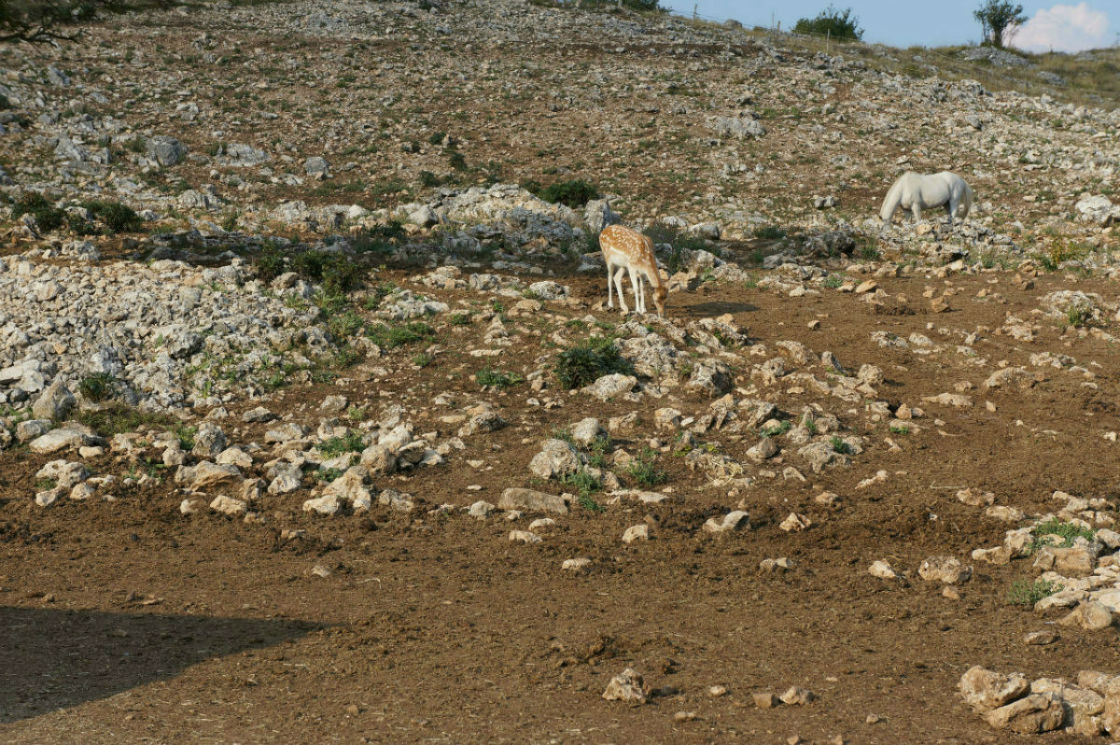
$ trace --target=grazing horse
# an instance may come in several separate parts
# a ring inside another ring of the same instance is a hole
[[[880,211],[880,216],[883,221],[883,229],[890,224],[898,207],[912,212],[915,222],[920,221],[922,209],[944,206],[948,214],[950,226],[955,217],[965,218],[973,205],[974,193],[967,183],[958,175],[948,171],[930,175],[923,175],[908,171],[898,178],[887,194]]]

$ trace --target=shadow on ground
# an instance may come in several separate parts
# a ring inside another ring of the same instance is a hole
[[[136,614],[0,607],[0,723],[9,723],[106,697],[146,683],[167,679],[204,660],[277,644],[302,636],[322,626],[305,622],[179,615]]]

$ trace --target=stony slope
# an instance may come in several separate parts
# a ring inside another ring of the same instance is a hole
[[[0,280],[0,620],[17,640],[0,652],[0,731],[8,742],[156,740],[271,742],[280,731],[294,741],[1031,742],[1099,741],[1120,734],[1114,615],[1120,612],[1115,461],[1118,381],[1114,187],[1120,114],[970,81],[897,75],[897,51],[859,47],[831,57],[802,41],[657,17],[592,14],[507,2],[415,4],[350,2],[210,6],[126,17],[89,30],[83,46],[5,49],[0,160],[11,183]],[[671,290],[667,317],[623,317],[605,307],[594,234],[618,219],[653,233]],[[982,209],[960,224],[898,222],[880,234],[878,200],[898,172],[950,167],[974,184]],[[594,182],[605,197],[574,208],[543,201],[516,183]]]

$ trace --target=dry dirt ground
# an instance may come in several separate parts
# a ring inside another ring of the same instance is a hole
[[[676,502],[654,507],[608,504],[599,512],[577,508],[534,547],[509,542],[507,520],[427,513],[440,504],[467,505],[531,481],[525,466],[542,437],[591,413],[603,419],[632,410],[632,404],[598,404],[582,395],[535,416],[524,383],[493,398],[503,411],[517,412],[515,425],[472,441],[446,464],[397,477],[421,506],[409,516],[377,506],[366,516],[314,518],[278,500],[262,524],[180,511],[172,487],[42,510],[29,501],[34,470],[48,458],[10,451],[0,456],[0,629],[0,739],[13,743],[76,742],[782,742],[795,733],[813,742],[890,743],[1027,743],[1032,737],[993,732],[959,700],[955,682],[973,664],[1040,675],[1075,677],[1078,670],[1116,668],[1116,632],[1063,631],[1055,645],[1025,646],[1020,637],[1053,622],[1006,600],[1011,581],[1031,574],[1027,560],[999,568],[982,564],[954,600],[913,572],[923,557],[999,544],[1006,526],[955,500],[956,489],[976,486],[1029,513],[1048,512],[1053,490],[1115,499],[1115,446],[1100,435],[1120,427],[1115,406],[1119,358],[1094,336],[1044,321],[1030,346],[993,333],[1008,312],[1027,315],[1045,292],[1068,285],[1071,277],[1045,273],[1029,291],[1015,288],[1006,272],[947,278],[881,278],[883,290],[916,298],[929,285],[956,290],[949,313],[882,314],[854,295],[833,290],[795,300],[758,289],[712,284],[670,297],[670,315],[679,320],[729,311],[757,343],[796,339],[818,352],[828,348],[845,364],[873,362],[883,369],[888,400],[911,403],[981,377],[951,354],[918,355],[875,347],[869,334],[982,330],[984,355],[1017,363],[1027,352],[1049,349],[1099,363],[1091,389],[1067,369],[1044,372],[1029,387],[978,392],[975,408],[956,410],[925,403],[919,431],[888,436],[882,423],[862,455],[802,482],[784,479],[780,462],[731,501],[667,452],[660,459]],[[355,403],[409,402],[438,390],[471,390],[468,330],[461,341],[446,335],[432,365],[412,370],[407,350],[379,362],[393,374],[368,382],[285,389],[268,405],[284,412],[342,391]],[[600,698],[608,680],[627,666],[640,671],[654,695],[636,708]],[[699,526],[738,501],[751,513],[751,529],[713,538]],[[807,706],[754,707],[752,692],[806,687],[818,697]],[[877,558],[911,574],[911,582],[885,582],[866,573]],[[598,303],[602,279],[566,278],[578,300]],[[652,541],[623,545],[621,532],[643,520],[652,526]],[[790,535],[777,525],[790,510],[809,516],[812,528]],[[799,411],[805,395],[793,386],[773,398],[784,411]],[[785,574],[761,572],[759,561],[784,555],[796,564]],[[560,562],[575,555],[593,559],[582,576],[561,571]],[[841,496],[839,507],[821,507],[812,498],[826,489]],[[890,478],[861,490],[855,485],[880,469]],[[858,430],[863,419],[856,409],[838,414]],[[648,400],[636,409],[647,424],[657,403]],[[1108,282],[1083,280],[1080,289],[1109,291]],[[280,540],[284,528],[307,531],[299,540]],[[1057,734],[1048,743],[1083,742],[1078,736]],[[511,349],[505,369],[525,362]],[[726,696],[708,695],[712,685],[727,686]]]

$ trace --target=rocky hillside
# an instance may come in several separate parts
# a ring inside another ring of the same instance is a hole
[[[110,18],[63,47],[0,47],[0,624],[16,638],[0,652],[0,739],[13,742],[177,740],[188,729],[204,742],[312,741],[597,742],[952,743],[1102,742],[1120,736],[1120,668],[1115,663],[1120,587],[1116,461],[1120,384],[1116,179],[1120,160],[1120,108],[1053,60],[831,44],[656,15],[596,13],[502,0],[409,3],[344,1],[210,4]],[[597,232],[620,221],[653,236],[670,292],[666,316],[623,316],[606,306]],[[977,211],[952,226],[936,211],[884,227],[875,215],[888,186],[905,170],[960,172],[978,193]]]

